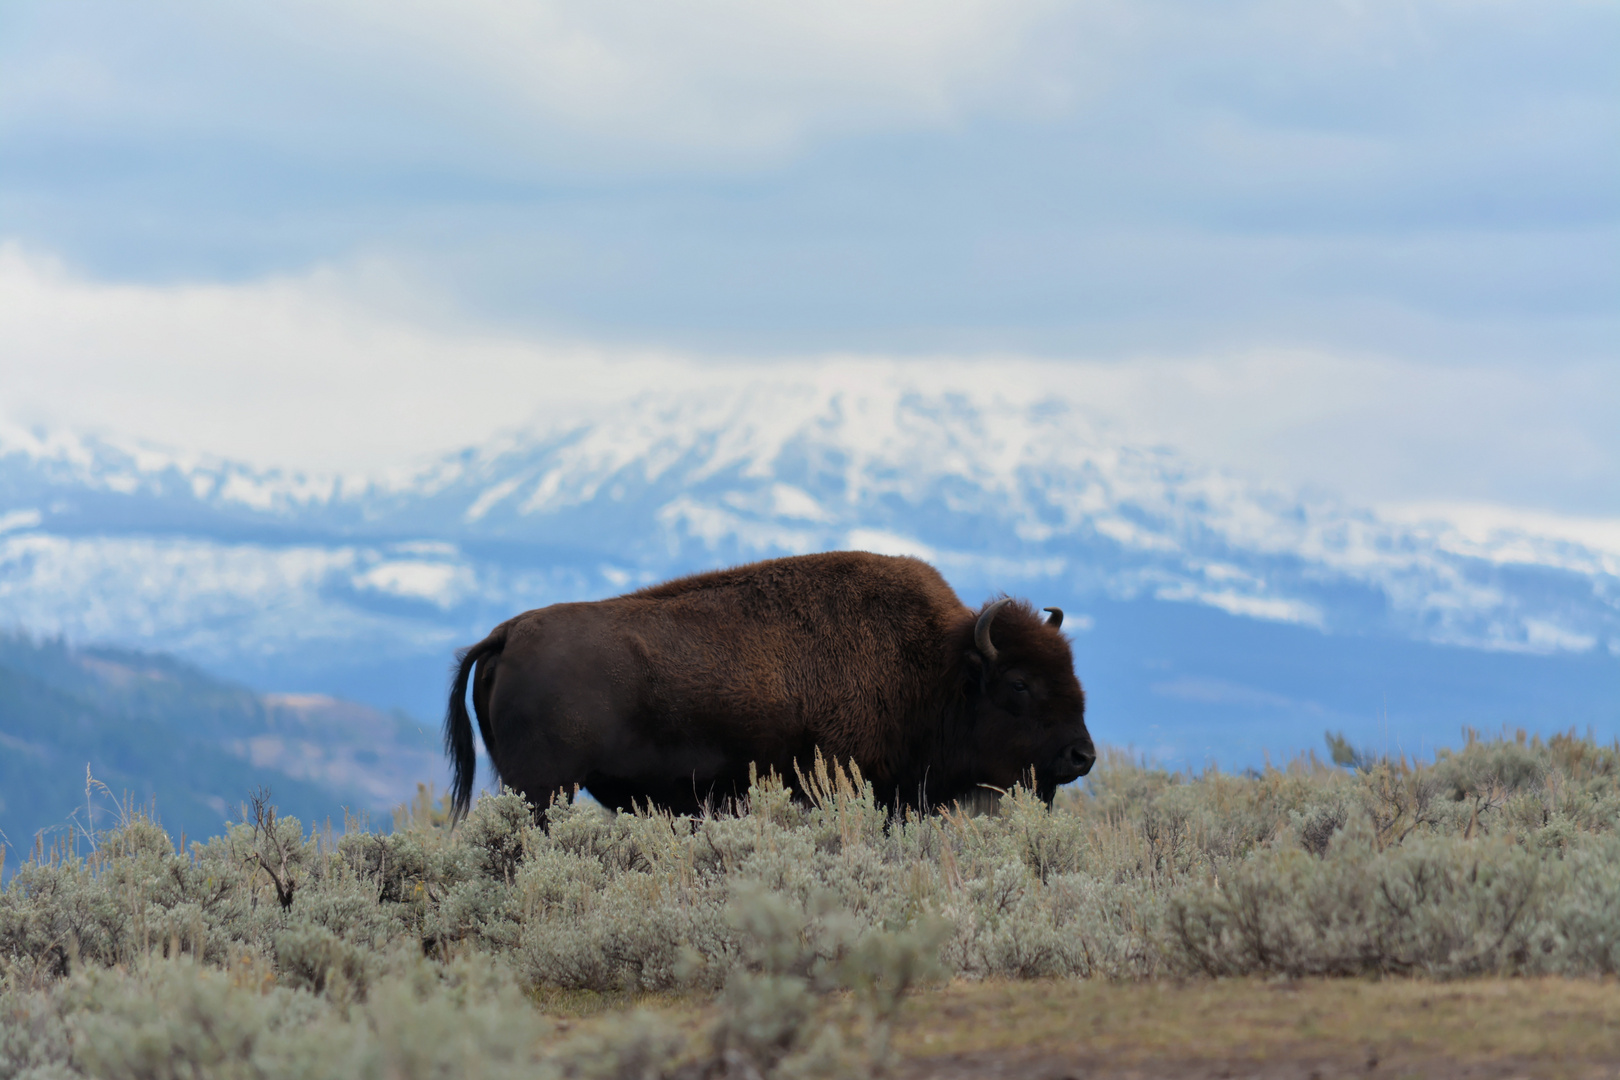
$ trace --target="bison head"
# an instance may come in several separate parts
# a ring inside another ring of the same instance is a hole
[[[972,645],[966,650],[969,717],[968,748],[973,757],[969,766],[974,782],[1004,788],[1027,781],[1033,769],[1037,791],[1049,802],[1058,786],[1088,774],[1097,756],[1084,720],[1084,693],[1074,672],[1072,653],[1060,630],[1062,610],[1049,607],[1050,617],[1043,621],[1028,604],[1004,598],[986,605],[974,620]]]

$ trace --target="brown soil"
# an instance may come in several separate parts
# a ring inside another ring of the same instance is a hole
[[[1003,1053],[910,1061],[897,1074],[899,1080],[1340,1080],[1344,1078],[1422,1078],[1426,1080],[1521,1080],[1525,1078],[1613,1078],[1617,1069],[1605,1063],[1552,1063],[1521,1059],[1475,1062],[1441,1059],[1401,1058],[1368,1067],[1365,1062],[1305,1056],[1252,1060],[1204,1061],[1164,1061],[1123,1066],[1097,1061],[1013,1058]]]
[[[1147,1080],[1380,1078],[1409,1077],[1484,1080],[1620,1077],[1620,988],[1613,981],[1520,979],[1438,983],[1408,980],[1213,981],[1135,984],[1064,982],[957,983],[918,995],[908,1003],[895,1032],[895,1046],[904,1059],[900,1080]]]

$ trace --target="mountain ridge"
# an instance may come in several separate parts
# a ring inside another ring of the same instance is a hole
[[[936,391],[899,378],[875,378],[858,386],[834,378],[626,397],[378,477],[306,476],[56,434],[0,436],[0,610],[31,631],[170,650],[276,690],[300,685],[347,694],[344,671],[392,669],[413,714],[436,713],[448,654],[515,612],[562,600],[593,599],[694,570],[793,553],[849,547],[918,555],[936,563],[970,603],[1001,591],[1031,593],[1082,616],[1103,602],[1163,611],[1186,604],[1317,634],[1536,655],[1620,656],[1620,526],[1534,517],[1390,513],[1194,465],[1170,448],[1129,446],[1075,402],[1033,393]]]
[[[403,715],[388,715],[352,702],[258,694],[169,656],[116,648],[73,648],[62,642],[0,634],[0,830],[16,853],[26,854],[36,834],[47,834],[46,845],[71,833],[86,835],[116,819],[125,800],[150,805],[174,835],[212,836],[237,806],[259,787],[268,787],[281,809],[311,824],[349,814],[382,813],[410,799],[419,783],[443,781],[437,736]]]

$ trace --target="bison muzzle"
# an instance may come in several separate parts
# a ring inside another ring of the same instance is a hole
[[[820,751],[831,760],[856,763],[888,806],[947,804],[981,787],[1008,788],[1031,779],[1044,799],[1090,770],[1096,754],[1084,721],[1084,698],[1057,608],[1045,620],[1023,601],[999,598],[975,612],[963,604],[934,567],[916,559],[857,552],[838,552],[772,560],[679,579],[605,601],[558,604],[520,614],[459,654],[445,726],[455,813],[467,812],[477,763],[466,699],[469,683],[482,739],[500,780],[542,808],[554,792],[582,786],[603,804],[624,808],[648,802],[685,814],[747,791],[750,766],[791,778]]]

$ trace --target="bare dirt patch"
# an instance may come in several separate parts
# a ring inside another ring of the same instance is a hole
[[[1511,979],[1441,983],[1389,980],[1237,980],[1137,983],[1082,981],[957,983],[917,994],[905,1007],[894,1034],[904,1080],[1117,1078],[1331,1080],[1342,1077],[1424,1077],[1502,1080],[1513,1077],[1579,1078],[1620,1076],[1620,987],[1613,980]]]

